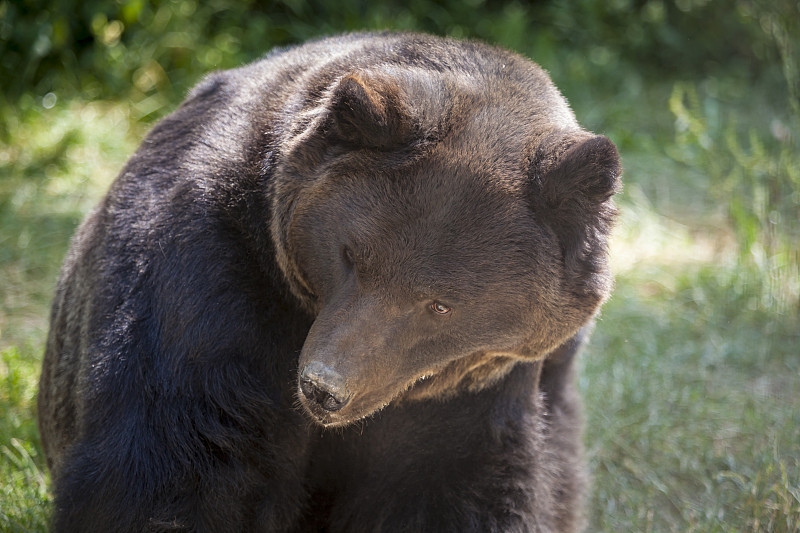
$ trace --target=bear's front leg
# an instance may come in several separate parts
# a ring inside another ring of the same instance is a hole
[[[291,528],[305,503],[304,472],[306,467],[308,434],[301,415],[290,409],[276,410],[263,398],[254,402],[257,392],[241,386],[231,388],[231,403],[223,405],[221,393],[162,397],[155,401],[141,402],[141,394],[129,395],[120,386],[117,398],[106,398],[105,404],[123,403],[112,410],[114,416],[83,416],[82,437],[71,443],[53,471],[54,497],[53,530],[57,532],[243,532],[283,532]]]

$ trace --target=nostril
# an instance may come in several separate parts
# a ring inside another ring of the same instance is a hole
[[[349,402],[349,397],[346,391],[345,382],[343,377],[325,365],[315,362],[308,365],[304,368],[300,376],[299,383],[301,391],[307,399],[327,411],[332,412],[342,409]]]
[[[306,398],[310,400],[314,400],[318,392],[316,385],[310,380],[304,379],[300,379],[300,388],[303,394]]]
[[[338,411],[344,407],[348,401],[348,398],[339,399],[330,393],[322,392],[315,397],[316,402],[327,411],[332,412]]]

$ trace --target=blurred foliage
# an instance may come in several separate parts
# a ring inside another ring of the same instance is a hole
[[[606,72],[609,84],[622,82],[614,73],[621,61],[633,64],[644,75],[661,77],[664,73],[693,78],[722,70],[748,78],[766,76],[777,80],[780,72],[773,71],[788,48],[784,43],[797,28],[800,11],[795,0],[611,0],[607,2],[583,0],[527,2],[490,0],[393,0],[378,2],[359,0],[204,1],[192,0],[1,0],[0,5],[0,81],[3,96],[13,102],[24,93],[77,95],[90,99],[116,97],[130,90],[143,115],[159,109],[165,102],[179,99],[200,74],[216,68],[227,68],[255,58],[274,46],[295,43],[326,34],[364,29],[402,29],[481,38],[528,54],[552,69],[566,62],[586,60]]]
[[[780,118],[772,118],[769,132],[765,133],[738,123],[739,116],[723,110],[714,99],[707,96],[703,104],[696,86],[689,84],[676,84],[669,100],[669,106],[676,118],[676,143],[668,148],[674,159],[692,167],[706,169],[709,195],[723,206],[736,235],[740,259],[756,277],[750,281],[753,300],[749,304],[797,314],[800,310],[800,174],[800,140],[797,136],[800,116],[797,112]],[[761,284],[765,290],[752,290]]]

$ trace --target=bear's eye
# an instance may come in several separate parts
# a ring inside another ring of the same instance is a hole
[[[451,313],[451,308],[439,302],[435,301],[429,305],[431,310],[435,313],[439,315],[447,315]]]

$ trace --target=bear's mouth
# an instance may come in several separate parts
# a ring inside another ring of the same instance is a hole
[[[366,397],[355,395],[347,400],[346,404],[340,408],[334,404],[324,402],[310,401],[305,395],[301,387],[298,387],[298,397],[303,408],[314,422],[326,428],[344,427],[375,414],[390,404],[391,400],[380,400],[377,394],[375,400],[369,402]],[[334,407],[333,410],[325,407]]]
[[[297,396],[304,410],[316,423],[326,428],[344,427],[374,415],[393,403],[397,402],[429,400],[435,398],[444,399],[460,390],[476,391],[492,385],[508,373],[520,359],[507,352],[497,352],[481,351],[421,371],[407,380],[385,384],[383,388],[354,392],[347,386],[331,389],[331,393],[317,391],[313,393],[304,389],[302,376],[298,381]],[[355,383],[355,379],[342,378],[345,383]],[[333,391],[345,391],[343,394]]]
[[[344,402],[333,398],[327,398],[323,395],[316,396],[303,388],[302,380],[298,383],[297,397],[304,411],[312,418],[314,422],[326,428],[341,428],[370,417],[378,413],[391,404],[399,397],[419,384],[427,383],[436,376],[436,371],[428,370],[411,379],[402,386],[388,387],[393,393],[375,391],[370,393],[352,394]]]

